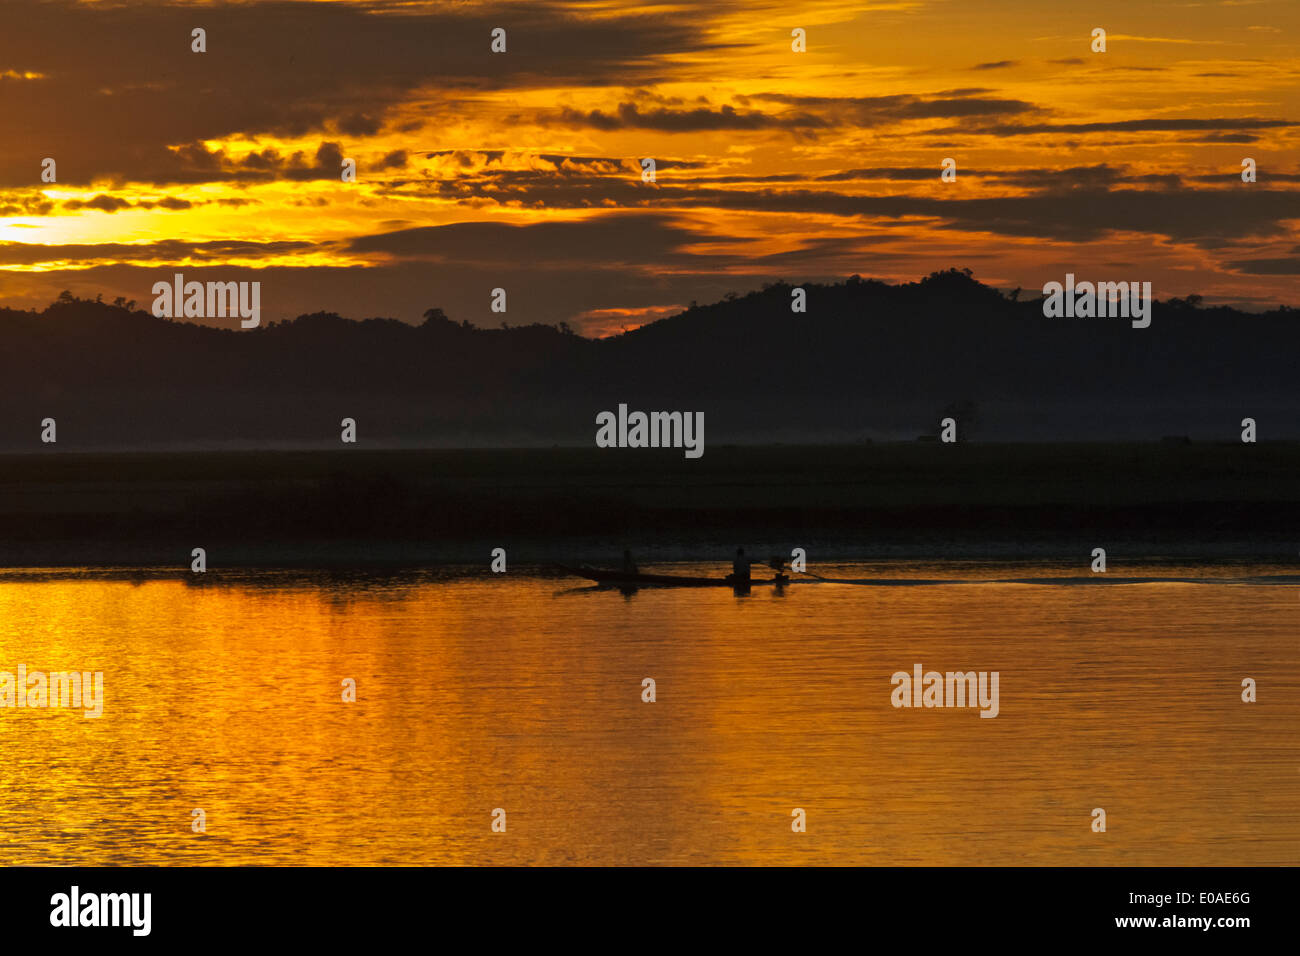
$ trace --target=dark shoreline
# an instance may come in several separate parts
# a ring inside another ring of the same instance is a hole
[[[486,563],[493,547],[505,547],[512,562],[534,564],[615,555],[628,546],[647,560],[717,559],[743,543],[753,554],[784,553],[798,545],[827,558],[1085,559],[1093,547],[1105,547],[1113,560],[1295,561],[1300,530],[1300,443],[943,444],[919,442],[831,446],[719,446],[692,462],[669,450],[592,449],[385,451],[364,450],[80,454],[65,452],[0,456],[0,567],[180,567],[188,570],[192,547],[204,547],[213,568],[271,566],[346,568]]]

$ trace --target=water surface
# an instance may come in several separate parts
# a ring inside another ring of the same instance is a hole
[[[1209,865],[1300,864],[1300,587],[1290,568],[1143,566],[1136,582],[1079,578],[1079,568],[892,563],[815,569],[835,580],[895,580],[895,585],[800,583],[782,590],[662,589],[625,594],[538,572],[462,570],[380,575],[209,572],[199,586],[168,571],[116,574],[22,571],[0,573],[0,669],[104,671],[106,704],[99,720],[68,710],[0,709],[0,864],[180,864],[693,863]],[[1000,672],[999,716],[982,720],[975,709],[897,709],[891,706],[891,673],[924,669]],[[720,574],[720,565],[673,565],[656,571]],[[1258,681],[1258,702],[1241,702],[1242,678]],[[807,833],[791,832],[792,809],[807,811]],[[1092,810],[1106,810],[1107,833],[1092,833]],[[506,810],[506,833],[490,832],[494,808]],[[356,680],[358,701],[341,701],[343,678]],[[206,833],[191,832],[192,809],[206,811]],[[656,680],[656,702],[641,701],[645,677]]]

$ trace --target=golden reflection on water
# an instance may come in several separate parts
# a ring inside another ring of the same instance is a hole
[[[228,582],[0,576],[0,669],[104,671],[106,701],[99,720],[72,710],[0,709],[0,864],[175,864],[682,863],[1225,865],[1300,863],[1300,667],[1297,663],[1297,586],[1235,584],[1039,585],[985,583],[907,587],[800,585],[738,597],[727,589],[616,591],[576,589],[571,581],[517,576],[353,579],[267,574]],[[1000,716],[981,720],[976,709],[893,709],[889,675],[919,663],[927,669],[999,671]],[[1258,703],[1240,701],[1242,677],[1257,679]],[[791,833],[792,808],[807,810],[808,832]],[[342,679],[356,679],[358,702],[342,703]],[[1106,809],[1107,833],[1091,832],[1093,808]],[[656,679],[657,702],[642,703],[642,678]],[[507,811],[507,833],[490,832],[495,807]],[[206,833],[191,832],[192,809],[206,811]]]

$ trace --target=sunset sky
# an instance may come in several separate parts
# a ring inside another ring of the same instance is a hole
[[[991,286],[1034,289],[1071,271],[1083,278],[1152,281],[1157,298],[1191,293],[1252,308],[1300,301],[1300,2],[1285,0],[1044,3],[1034,0],[827,2],[353,2],[156,3],[8,0],[0,33],[0,306],[43,307],[62,290],[152,304],[151,285],[182,270],[188,279],[260,280],[265,320],[323,310],[417,321],[430,306],[481,325],[569,322],[587,334],[608,334],[775,280],[826,281],[851,275],[910,281],[942,268],[965,267]],[[492,288],[508,289],[508,314],[490,312]],[[1257,160],[1258,183],[1241,182],[1242,158]],[[642,183],[640,158],[655,158],[657,183]],[[507,52],[490,52],[492,28],[506,29]],[[340,181],[342,158],[357,160],[357,182]],[[193,28],[206,29],[207,53],[190,52]],[[943,158],[956,159],[957,182],[940,181]],[[40,181],[44,158],[56,159],[57,183]],[[1090,50],[1095,27],[1107,30],[1107,53]],[[792,29],[806,30],[807,53],[791,51]]]

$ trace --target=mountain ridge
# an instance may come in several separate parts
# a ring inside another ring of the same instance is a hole
[[[1151,328],[1133,329],[1127,319],[1043,317],[1041,297],[1012,297],[977,281],[968,270],[949,269],[913,283],[891,284],[855,276],[836,284],[803,284],[808,312],[791,312],[791,284],[778,282],[602,339],[588,339],[559,326],[533,325],[487,329],[456,322],[434,307],[419,326],[390,318],[349,319],[323,311],[249,330],[214,328],[66,295],[40,312],[0,308],[0,327],[9,346],[0,356],[0,449],[30,449],[39,442],[38,421],[55,417],[62,447],[168,447],[189,442],[338,444],[341,418],[356,419],[360,440],[399,445],[582,445],[593,441],[595,414],[618,406],[706,412],[706,442],[906,440],[935,430],[943,413],[959,410],[959,437],[1038,441],[1155,439],[1167,434],[1235,441],[1243,416],[1258,419],[1261,438],[1300,438],[1300,390],[1293,379],[1300,327],[1290,306],[1252,314],[1225,306],[1202,308],[1197,297],[1153,302]]]

